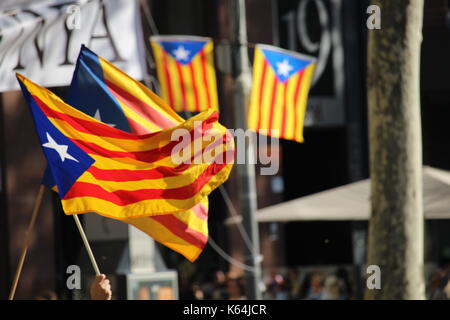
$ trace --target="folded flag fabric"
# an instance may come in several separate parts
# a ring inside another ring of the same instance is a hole
[[[218,113],[212,110],[201,113],[177,126],[150,134],[142,135],[131,134],[109,126],[68,105],[48,90],[39,86],[19,74],[18,79],[33,116],[37,132],[57,187],[64,211],[67,215],[94,212],[119,220],[163,214],[182,212],[191,208],[227,179],[232,167],[234,152],[234,145],[230,133],[218,123]],[[184,144],[181,149],[179,141],[172,141],[172,136],[176,130],[188,133],[181,136]],[[192,161],[175,161],[173,155],[174,148],[182,150],[183,159]],[[204,161],[206,153],[212,161]]]
[[[176,112],[159,97],[146,87],[113,65],[84,46],[82,45],[69,91],[67,102],[72,106],[97,119],[118,129],[137,134],[146,134],[175,126],[185,121]]]
[[[161,89],[161,95],[166,102],[178,112],[182,111],[197,112],[203,111],[211,108],[218,111],[218,100],[213,51],[213,42],[211,38],[190,36],[169,35],[171,36],[152,36],[150,40],[155,59],[158,78]]]
[[[185,122],[166,103],[147,88],[86,47],[82,45],[69,91],[68,104],[87,114],[116,128],[133,133],[149,133],[170,128]],[[190,261],[195,261],[208,241],[208,200],[206,196],[202,201],[189,210],[179,213],[138,218],[132,218],[123,220],[144,232],[160,243],[183,255]],[[96,98],[89,98],[94,94]]]
[[[279,138],[303,142],[303,128],[309,90],[316,63],[315,58],[272,46],[257,44],[255,50],[253,68],[253,82],[247,119],[248,123],[248,128],[260,133]]]

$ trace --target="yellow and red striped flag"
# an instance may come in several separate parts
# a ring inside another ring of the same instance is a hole
[[[174,164],[170,155],[174,145],[170,139],[175,129],[185,129],[190,136],[198,130],[202,131],[204,140],[211,141],[206,135],[215,135],[219,138],[210,143],[201,142],[202,152],[214,147],[216,159],[228,160],[233,158],[227,154],[234,152],[232,139],[228,131],[217,122],[217,113],[213,111],[204,112],[177,126],[151,134],[143,135],[135,135],[111,127],[71,107],[47,90],[18,75],[25,96],[31,109],[42,145],[56,183],[65,214],[96,212],[102,215],[128,222],[132,219],[136,219],[170,213],[173,217],[157,217],[158,226],[173,226],[175,222],[187,224],[190,220],[181,214],[201,202],[216,187],[227,179],[232,165],[226,161],[200,162],[194,160],[192,164]],[[201,252],[201,248],[189,255],[182,250],[194,243],[200,247],[199,236],[193,232],[194,238],[184,237],[184,242],[173,243],[172,248],[183,254],[192,261]],[[196,213],[197,224],[191,221],[194,230],[204,234],[204,205]],[[162,232],[166,230],[172,231],[181,229],[161,228],[159,237],[164,240],[169,237]],[[148,223],[142,221],[141,226],[151,227],[156,225],[153,221]],[[194,120],[203,122],[201,128],[194,127]],[[185,150],[191,149],[194,140]]]
[[[80,52],[70,88],[67,102],[72,106],[116,128],[133,133],[149,133],[166,129],[180,124],[185,121],[170,107],[166,103],[147,88],[83,45]],[[189,261],[194,261],[202,251],[208,240],[208,200],[206,196],[202,201],[186,212],[140,218],[132,218],[124,220],[147,234],[155,240],[185,256]]]
[[[204,37],[186,36],[175,36],[152,36],[150,40],[153,50],[156,63],[157,73],[161,89],[161,96],[166,102],[178,112],[182,111],[197,112],[203,111],[211,108],[218,111],[218,100],[216,78],[214,64],[213,47],[213,43],[212,39]]]
[[[253,81],[252,90],[248,112],[248,128],[270,136],[303,142],[303,128],[309,90],[316,62],[315,58],[272,46],[258,44],[255,49],[253,68]]]

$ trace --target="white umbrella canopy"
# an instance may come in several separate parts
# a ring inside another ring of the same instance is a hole
[[[258,210],[256,216],[258,222],[268,222],[307,221],[317,221],[368,220],[370,216],[370,179],[367,179],[328,190],[275,205]],[[450,219],[450,171],[443,170],[430,167],[424,167],[423,176],[424,212],[427,219]]]

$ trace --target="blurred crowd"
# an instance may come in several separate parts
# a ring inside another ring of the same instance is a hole
[[[282,300],[302,299],[309,300],[345,300],[354,298],[352,288],[347,271],[339,268],[336,272],[327,274],[320,271],[311,271],[301,275],[299,271],[295,269],[290,269],[286,272],[273,272],[267,277],[263,286],[263,299]],[[246,299],[243,278],[226,275],[221,271],[216,271],[213,281],[200,283],[190,282],[185,274],[180,273],[180,299],[214,300],[218,299],[225,300],[241,300]]]
[[[364,290],[360,290],[359,296],[355,291],[355,282],[353,278],[349,276],[348,270],[344,268],[338,268],[333,271],[313,270],[300,272],[299,269],[289,269],[283,272],[277,271],[270,272],[265,278],[263,289],[263,298],[273,300],[343,300],[362,299],[362,295]],[[213,300],[241,300],[246,299],[244,279],[240,277],[235,277],[228,275],[221,271],[217,271],[214,275],[214,280],[203,282],[191,282],[185,274],[180,273],[180,299]],[[432,300],[450,300],[450,264],[445,264],[435,269],[427,278],[427,299]],[[364,279],[360,280],[364,283]]]

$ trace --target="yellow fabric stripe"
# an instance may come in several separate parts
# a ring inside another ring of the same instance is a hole
[[[65,215],[80,214],[91,212],[95,212],[106,217],[122,220],[126,218],[132,218],[162,214],[171,214],[188,210],[199,202],[213,190],[225,181],[228,177],[232,167],[231,165],[227,165],[215,175],[210,180],[199,192],[190,198],[181,200],[175,199],[159,199],[143,200],[132,204],[121,206],[102,199],[91,197],[79,197],[61,200]]]
[[[190,70],[189,65],[180,65],[180,67],[182,75],[184,88],[185,92],[186,102],[185,110],[193,112],[196,111],[195,93]],[[182,94],[181,89],[181,84],[180,87],[180,94]]]
[[[260,107],[261,117],[261,130],[268,130],[270,127],[270,114],[271,110],[272,100],[273,85],[274,81],[277,81],[276,76],[274,72],[270,66],[267,66],[265,80],[263,84],[263,94],[262,99],[263,103]]]
[[[178,166],[179,164],[175,164],[171,156],[166,157],[158,160],[151,163],[137,160],[130,158],[123,158],[105,157],[98,155],[93,154],[89,154],[95,161],[94,166],[100,169],[114,169],[137,170],[146,170],[159,167],[160,166],[165,166],[173,168]],[[182,149],[183,151],[183,155],[189,156],[188,155],[192,156],[196,155],[195,149],[196,147],[193,141],[191,144]],[[223,145],[222,144],[213,150],[223,151],[224,149],[231,150],[234,148],[234,140],[230,140],[227,144]],[[205,141],[204,139],[203,150],[206,146],[206,143],[210,144],[215,142],[213,138],[210,142],[206,139],[207,135],[205,135]],[[207,151],[205,150],[200,156],[205,154]],[[184,152],[190,150],[190,154]],[[199,158],[192,159],[195,164],[195,160]]]
[[[206,236],[208,235],[207,222],[206,220],[199,218],[196,214],[196,213],[191,210],[188,212],[175,213],[174,216],[185,223],[185,224],[189,226],[189,228],[198,232]]]
[[[148,118],[142,116],[131,108],[120,99],[117,99],[124,113],[127,118],[130,118],[139,124],[143,127],[149,132],[155,132],[159,131],[163,128],[149,120],[148,119]]]
[[[204,48],[206,64],[206,70],[209,88],[210,92],[211,104],[211,109],[219,111],[218,101],[217,84],[214,64],[213,43],[212,41],[209,41]],[[204,110],[203,108],[200,110]]]
[[[277,89],[273,108],[273,117],[272,128],[269,128],[276,130],[271,133],[271,136],[278,137],[281,135],[282,131],[282,119],[283,109],[284,95],[284,91],[285,87],[283,83],[279,82],[277,82]]]
[[[139,82],[131,78],[120,70],[105,60],[100,57],[100,62],[103,68],[105,80],[112,82],[132,95],[137,99],[143,102],[169,120],[175,125],[184,121],[170,106],[150,90]]]
[[[207,89],[203,82],[202,65],[201,57],[200,55],[196,55],[191,61],[194,71],[195,82],[196,84],[198,96],[200,110],[204,110],[207,109],[208,104],[207,95]]]
[[[284,138],[292,140],[294,137],[294,117],[295,107],[294,102],[296,85],[300,74],[299,72],[292,76],[286,83],[287,87],[286,106],[286,121],[285,126],[286,124],[285,134]]]
[[[295,140],[299,142],[304,142],[303,133],[304,121],[306,110],[307,104],[307,100],[312,78],[314,72],[315,64],[311,64],[306,67],[304,73],[300,89],[298,100],[296,103],[297,111],[297,126],[296,130],[297,134],[297,138]]]
[[[191,262],[195,261],[202,250],[175,235],[168,229],[155,220],[148,217],[139,218],[127,219],[123,221],[134,226],[150,236],[157,241],[186,257]]]
[[[150,41],[153,50],[155,63],[156,65],[157,76],[159,80],[160,90],[160,94],[162,98],[165,102],[169,103],[169,97],[167,83],[166,85],[167,81],[163,67],[163,49],[158,43],[154,41]]]
[[[163,130],[152,136],[144,139],[125,139],[106,137],[100,137],[96,135],[79,131],[74,128],[63,120],[57,118],[49,117],[49,119],[62,133],[71,138],[84,140],[88,142],[96,143],[100,146],[113,151],[119,151],[132,152],[149,150],[165,146],[166,145],[171,142],[171,136],[175,130],[183,130],[192,131],[195,125],[209,117],[213,111],[211,110],[199,114],[187,120],[183,124],[167,129]],[[223,127],[218,122],[214,122],[211,128],[207,134],[211,135],[218,132],[223,132]],[[111,129],[117,132],[117,130],[106,125],[103,126],[110,129]],[[55,111],[62,112],[62,110],[52,107]],[[100,122],[94,119],[98,124],[102,122]],[[128,135],[124,134],[124,138]]]
[[[119,190],[124,190],[131,191],[151,188],[152,189],[169,189],[187,186],[195,182],[200,174],[202,174],[211,164],[193,164],[179,176],[167,177],[159,179],[152,179],[133,181],[122,181],[120,182],[96,179],[90,172],[86,171],[76,180],[79,182],[85,182],[101,186],[109,192],[113,192]]]
[[[264,60],[260,49],[255,49],[254,61],[253,68],[253,79],[251,96],[248,114],[248,118],[247,120],[249,128],[255,130],[257,129],[258,120],[260,111],[259,98],[261,86],[261,82],[262,72],[264,64]]]
[[[167,52],[166,57],[168,71],[170,75],[172,87],[172,93],[174,108],[177,112],[183,111],[184,109],[181,85],[182,79],[180,78],[178,74],[177,63],[175,59],[169,54]]]

